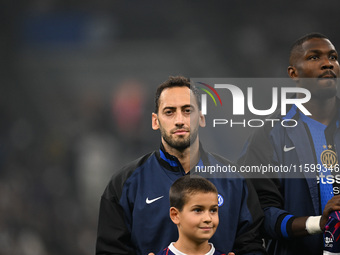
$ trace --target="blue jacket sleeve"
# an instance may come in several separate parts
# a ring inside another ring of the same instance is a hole
[[[129,172],[127,171],[122,171],[117,175],[112,177],[101,198],[100,205],[96,247],[96,255],[107,255],[111,254],[122,255],[135,255],[134,249],[131,243],[131,233],[125,223],[125,218],[124,211],[119,202],[122,192],[122,188]]]

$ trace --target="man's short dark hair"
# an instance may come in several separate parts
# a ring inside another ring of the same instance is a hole
[[[201,192],[202,193],[214,193],[218,196],[218,192],[216,188],[213,183],[206,179],[198,175],[185,175],[175,181],[172,185],[170,189],[169,195],[170,201],[170,206],[176,208],[181,211],[191,195]]]
[[[294,65],[293,64],[295,60],[294,59],[296,55],[301,49],[300,49],[303,43],[311,39],[315,38],[328,39],[329,41],[329,38],[324,35],[320,33],[314,32],[315,33],[310,33],[303,36],[294,42],[290,49],[289,62],[290,65]]]
[[[156,91],[155,98],[155,112],[157,115],[159,108],[159,100],[160,96],[164,89],[175,87],[187,87],[192,91],[196,98],[199,109],[201,108],[201,104],[200,95],[196,87],[190,83],[190,79],[187,78],[182,76],[170,76],[168,80],[167,80],[161,84],[159,86]]]

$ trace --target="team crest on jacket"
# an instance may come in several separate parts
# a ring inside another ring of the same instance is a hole
[[[218,196],[218,205],[219,207],[223,205],[224,201],[224,199],[219,193]]]
[[[338,164],[338,161],[336,153],[332,150],[329,150],[329,149],[322,152],[320,157],[321,159],[322,164],[326,166],[327,168],[331,168]]]

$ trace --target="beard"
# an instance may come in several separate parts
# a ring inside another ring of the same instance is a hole
[[[160,125],[160,129],[161,135],[165,142],[171,147],[179,151],[183,151],[190,146],[190,144],[195,142],[198,136],[198,127],[193,130],[190,131],[190,135],[189,136],[185,138],[177,137],[177,139],[174,139],[171,135],[167,134],[166,130]]]

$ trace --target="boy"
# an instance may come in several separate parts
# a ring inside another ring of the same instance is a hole
[[[214,249],[213,244],[208,242],[208,241],[214,234],[219,223],[218,208],[218,193],[216,187],[209,181],[203,177],[192,175],[185,175],[174,182],[170,189],[169,195],[170,199],[170,219],[177,225],[179,237],[177,241],[171,244],[165,249],[156,255],[180,255],[189,254],[222,255],[226,255]]]

